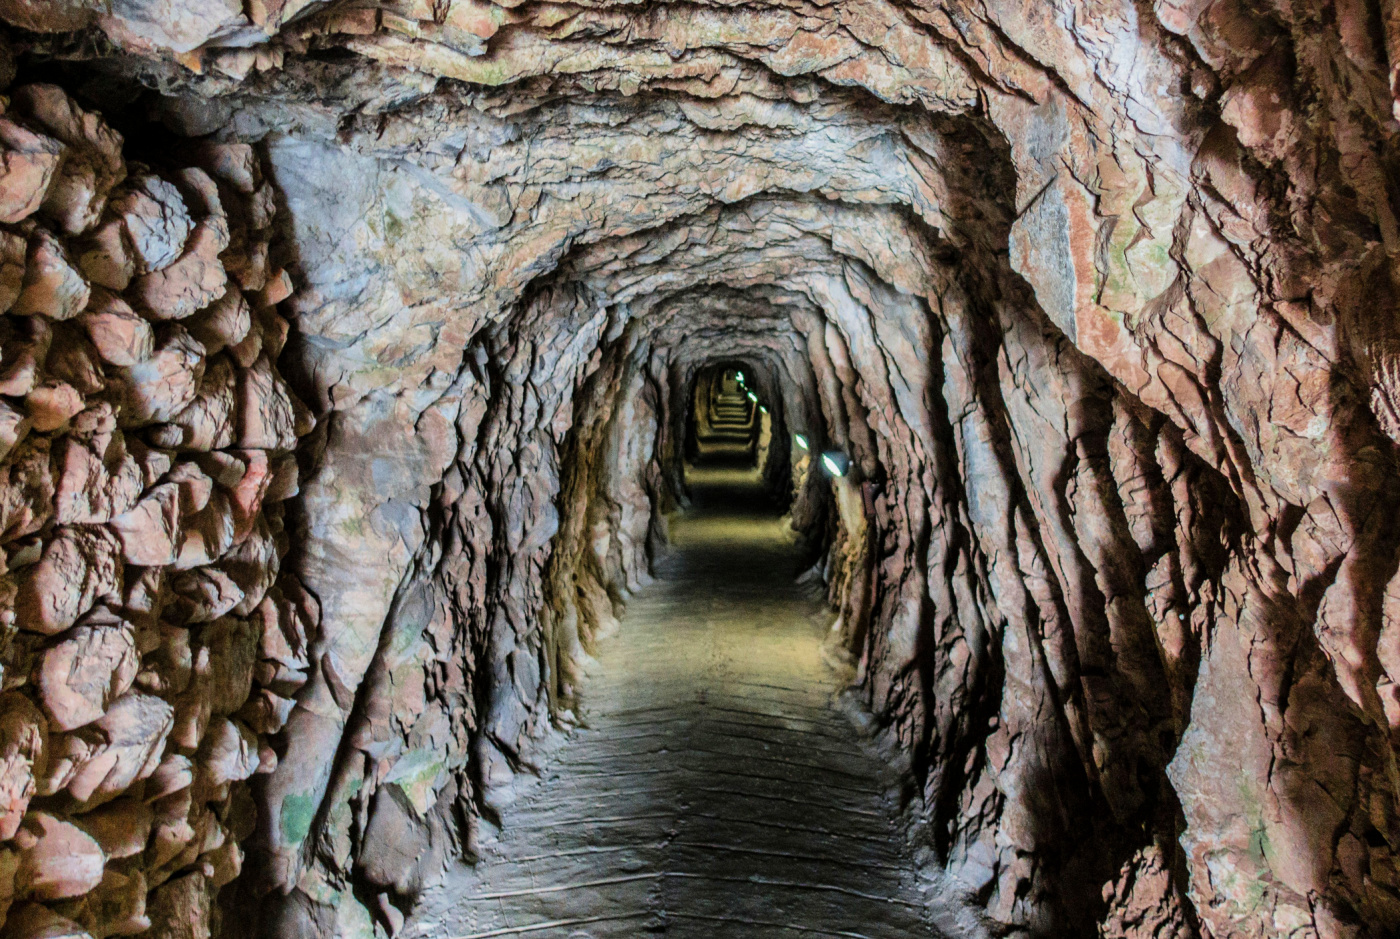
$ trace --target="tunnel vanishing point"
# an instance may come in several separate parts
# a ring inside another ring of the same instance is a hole
[[[1400,2],[1354,0],[0,0],[0,939],[431,939],[671,937],[1393,939],[1400,922]]]

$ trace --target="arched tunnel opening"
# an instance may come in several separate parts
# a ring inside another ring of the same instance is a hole
[[[1400,932],[1400,509],[1397,296],[1400,17],[1387,4],[1199,2],[496,3],[476,0],[0,0],[0,939],[460,939],[666,936],[1185,939],[1382,939]]]
[[[690,462],[731,462],[755,468],[762,463],[771,444],[772,428],[766,405],[762,405],[758,396],[749,386],[741,367],[708,367],[697,376],[689,421]]]

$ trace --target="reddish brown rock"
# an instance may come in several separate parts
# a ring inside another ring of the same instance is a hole
[[[0,16],[21,28],[37,32],[62,32],[80,29],[88,25],[93,19],[99,6],[91,0],[0,0]]]
[[[182,536],[175,566],[180,570],[185,571],[211,564],[219,560],[233,545],[235,533],[235,521],[229,500],[223,491],[216,490],[202,509],[186,516],[182,523]]]
[[[270,459],[270,477],[263,498],[265,503],[278,503],[291,498],[299,493],[300,470],[294,454],[289,453]]]
[[[234,441],[234,414],[236,402],[236,373],[233,363],[226,357],[220,356],[208,362],[194,400],[168,423],[154,432],[151,439],[154,444],[171,449],[205,451],[229,447]]]
[[[210,899],[208,885],[202,874],[194,873],[172,880],[154,891],[147,908],[152,925],[149,935],[154,939],[210,939],[209,920]]]
[[[174,184],[154,175],[146,175],[132,180],[127,189],[113,200],[112,207],[115,214],[122,219],[139,274],[158,271],[174,263],[182,254],[193,228],[193,223],[178,189]]]
[[[264,500],[279,501],[287,497],[280,491],[288,487],[284,483],[275,492],[276,472],[266,452],[259,450],[240,450],[239,454],[242,465],[235,474],[237,480],[227,487],[235,526],[235,542],[241,542],[250,534],[260,515]],[[286,471],[295,474],[294,463],[293,468]]]
[[[223,245],[218,228],[202,220],[195,228],[185,252],[177,261],[136,278],[128,293],[145,313],[158,320],[177,320],[189,317],[222,297],[227,289],[226,272],[219,258]]]
[[[63,731],[73,730],[97,720],[103,716],[112,702],[126,692],[135,680],[139,665],[134,635],[130,625],[79,627],[62,636],[58,642],[42,654],[36,678],[40,699],[53,727]]]
[[[244,854],[210,806],[190,795],[198,775],[201,798],[217,797],[243,840],[253,831],[247,777],[277,764],[274,751],[236,715],[250,698],[262,626],[220,616],[256,607],[277,576],[280,551],[263,506],[275,475],[283,498],[294,489],[295,469],[274,468],[262,449],[225,452],[238,441],[244,370],[263,353],[265,332],[275,355],[285,342],[287,325],[252,311],[228,276],[236,268],[245,282],[267,266],[266,228],[276,207],[251,148],[221,148],[210,169],[140,167],[128,182],[120,136],[55,85],[22,85],[11,92],[1,134],[0,209],[0,307],[0,457],[0,533],[8,569],[0,585],[0,623],[23,630],[0,659],[8,683],[25,689],[0,698],[0,841],[13,834],[26,848],[0,850],[0,907],[26,892],[25,877],[60,914],[21,904],[17,928],[45,935],[127,935],[151,928],[209,930],[209,892],[237,877]],[[191,870],[206,872],[195,920],[151,922],[146,911],[149,889],[177,881]],[[80,813],[42,839],[18,830],[35,796]],[[56,28],[65,11],[10,3],[0,14],[29,19],[37,32]],[[271,365],[266,364],[270,425],[295,405]],[[94,867],[78,879],[54,861],[61,840],[73,864]],[[120,41],[141,44],[140,31],[126,31]],[[208,622],[192,643],[191,625]]]
[[[143,660],[143,670],[138,677],[138,685],[144,689],[167,698],[186,690],[192,673],[193,661],[189,630],[180,626],[161,625],[152,629],[155,635],[147,640],[146,656]],[[155,589],[163,589],[164,579],[163,572]]]
[[[134,366],[149,359],[154,351],[154,333],[148,321],[138,315],[120,298],[103,291],[97,291],[87,309],[81,316],[80,322],[89,339],[103,360],[112,365],[123,367]]]
[[[61,429],[84,409],[85,403],[80,391],[64,381],[53,380],[37,385],[25,395],[26,415],[33,429],[43,434]]]
[[[223,143],[211,141],[201,141],[198,145],[198,157],[200,164],[215,178],[231,187],[236,192],[246,196],[252,195],[263,182],[261,164],[253,147],[245,143]]]
[[[25,239],[19,235],[9,232],[0,232],[0,312],[7,311],[12,307],[22,291],[27,261],[27,244]]]
[[[85,440],[70,437],[61,440],[53,455],[56,477],[54,518],[59,525],[106,522],[132,508],[142,491],[143,479],[140,466],[127,449],[122,434],[118,431],[100,434]]]
[[[192,813],[196,813],[194,800],[189,785],[182,785],[172,792],[151,802],[157,816],[146,858],[148,869],[158,869],[168,867],[170,861],[182,854],[189,855],[189,844],[199,835],[191,821]],[[182,757],[182,764],[188,771],[189,761]]]
[[[293,585],[284,581],[284,586],[269,592],[254,614],[254,621],[261,624],[259,648],[261,657],[298,669],[305,669],[309,663],[307,656],[309,636],[313,635],[318,616],[312,598],[303,591],[295,591],[288,595],[285,591]]]
[[[30,426],[28,418],[19,410],[0,400],[0,461],[6,459],[26,436]]]
[[[84,526],[59,529],[45,546],[40,560],[22,572],[16,602],[17,621],[22,629],[52,635],[66,630],[101,597],[120,596],[122,580],[119,543],[113,535],[101,528]]]
[[[50,796],[62,792],[77,772],[103,743],[99,732],[90,727],[68,734],[54,734],[50,740],[46,772],[37,782],[37,791],[39,795]]]
[[[123,370],[127,386],[127,419],[139,422],[167,421],[190,405],[196,397],[205,367],[205,351],[198,341],[180,326],[172,325],[164,328],[158,337],[155,352],[146,360]]]
[[[234,610],[245,599],[245,593],[228,573],[213,567],[200,566],[193,570],[183,570],[171,577],[171,589],[174,595],[170,607],[172,613],[188,623],[195,624],[212,622]],[[208,563],[201,546],[198,564]],[[189,559],[187,554],[182,554],[182,562]]]
[[[199,760],[201,772],[205,774],[210,785],[217,787],[249,778],[258,770],[260,759],[257,738],[249,729],[238,722],[225,719],[217,719],[210,726],[202,739]]]
[[[14,903],[16,885],[15,881],[18,872],[19,856],[17,851],[11,849],[0,851],[0,925],[3,925]]]
[[[101,414],[94,413],[91,417],[74,425],[74,431],[78,433],[91,433],[99,422],[104,424],[111,408],[107,402],[95,402],[91,400],[106,390],[107,382],[99,355],[74,322],[55,325],[52,332],[53,339],[43,368],[53,380],[62,382],[74,388],[87,406],[101,408]]]
[[[34,812],[29,815],[16,838],[20,851],[20,860],[17,876],[17,891],[38,900],[55,900],[81,896],[101,884],[106,858],[96,841],[71,822],[44,812]]]
[[[291,276],[286,270],[278,270],[270,275],[267,285],[257,294],[258,305],[262,308],[271,308],[289,298],[294,292]]]
[[[166,757],[149,779],[146,791],[146,799],[153,802],[179,792],[192,785],[194,780],[193,763],[189,757],[172,753]],[[182,705],[182,709],[176,713],[176,725],[171,738],[181,747],[192,750],[197,748],[207,726],[208,715],[203,716],[203,722],[197,726],[190,720],[191,712]]]
[[[137,505],[125,514],[112,519],[110,526],[120,540],[122,556],[128,563],[151,567],[157,567],[172,564],[177,557],[181,534],[180,487],[174,483],[167,483],[148,490]]]
[[[236,842],[230,840],[200,856],[200,863],[209,879],[211,887],[216,890],[232,882],[242,873],[244,854]]]
[[[95,806],[119,796],[135,782],[150,775],[159,764],[165,742],[173,723],[173,708],[158,698],[133,691],[118,699],[103,717],[92,726],[104,739],[74,759],[71,774],[63,787],[80,802]]]
[[[112,860],[133,857],[140,854],[146,847],[154,820],[154,812],[144,800],[127,797],[110,802],[99,808],[75,817],[72,821],[96,840],[105,855]]]
[[[41,314],[53,320],[66,320],[75,316],[87,306],[91,293],[90,285],[70,259],[63,243],[42,228],[32,237],[28,246],[25,272],[20,295],[11,307],[9,312],[20,315]]]
[[[45,775],[48,731],[44,717],[23,695],[12,691],[0,695],[0,841],[7,841],[15,835],[37,788],[36,779]]]
[[[137,266],[133,251],[129,245],[126,228],[122,221],[114,218],[106,221],[75,243],[76,263],[80,271],[91,283],[116,292],[126,291],[136,273]]]
[[[27,903],[12,911],[6,922],[5,934],[7,938],[20,939],[94,939],[80,924],[61,916],[38,903]]]
[[[181,511],[189,515],[201,512],[207,508],[215,492],[215,479],[205,472],[201,462],[196,460],[185,460],[173,465],[165,477],[167,482],[175,484],[179,487]]]
[[[14,90],[11,101],[14,111],[65,145],[66,149],[60,170],[43,203],[44,212],[68,235],[78,234],[95,224],[103,209],[110,191],[125,178],[125,165],[121,156],[122,138],[96,115],[80,108],[62,89],[50,84],[31,84]]]
[[[175,170],[171,177],[181,192],[195,217],[210,224],[220,232],[219,241],[221,251],[229,247],[228,217],[218,190],[218,183],[204,170],[193,165]]]
[[[285,450],[294,446],[298,437],[306,431],[304,411],[268,358],[263,355],[240,375],[237,446],[247,449]]]
[[[40,356],[47,353],[46,349],[36,348],[34,344],[27,343],[21,344],[15,343],[11,345],[8,366],[0,374],[0,392],[13,397],[24,397],[34,390],[42,363]]]
[[[248,334],[251,327],[251,312],[241,291],[232,286],[224,295],[186,323],[187,329],[204,345],[211,356],[228,347],[239,345]]]
[[[226,261],[225,265],[234,284],[244,291],[257,291],[265,288],[267,277],[269,244],[265,241],[260,240],[246,246],[246,250]]]
[[[260,633],[257,624],[229,616],[199,630],[196,644],[202,662],[196,670],[201,692],[208,699],[211,713],[221,716],[233,714],[242,707],[250,693],[254,667],[257,660]]]
[[[61,163],[63,148],[58,142],[5,118],[0,118],[0,195],[0,222],[11,224],[21,221],[38,211],[46,196]]]
[[[148,894],[146,878],[140,870],[124,873],[108,868],[101,882],[86,898],[80,922],[93,936],[102,937],[117,935],[137,935],[150,928],[150,921],[145,912]]]
[[[239,718],[258,734],[269,735],[278,733],[285,725],[295,703],[291,698],[279,696],[266,688],[259,688],[238,713]]]
[[[280,556],[277,543],[262,516],[256,516],[249,532],[222,557],[217,569],[228,576],[242,593],[242,598],[231,611],[238,616],[247,616],[258,606],[277,578],[280,571]]]
[[[17,446],[0,470],[0,539],[8,541],[34,533],[51,519],[56,489],[51,456],[51,441],[44,437],[30,437]]]

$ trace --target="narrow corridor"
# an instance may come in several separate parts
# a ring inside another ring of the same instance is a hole
[[[827,621],[821,604],[794,581],[799,557],[784,521],[763,503],[753,470],[713,467],[689,470],[695,507],[672,525],[673,551],[658,566],[658,582],[632,601],[617,635],[602,642],[597,669],[583,691],[583,728],[558,750],[545,777],[505,811],[498,840],[483,839],[481,864],[463,869],[426,895],[409,935],[475,939],[520,935],[599,939],[652,933],[701,937],[845,936],[877,939],[936,935],[925,923],[924,903],[893,812],[890,771],[861,745],[854,723],[833,704],[839,681],[820,654]]]

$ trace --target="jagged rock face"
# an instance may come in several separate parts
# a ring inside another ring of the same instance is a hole
[[[371,935],[389,928],[449,858],[472,855],[476,824],[573,705],[580,663],[666,540],[697,376],[718,362],[739,362],[771,412],[774,441],[798,433],[852,457],[850,476],[828,481],[801,448],[772,447],[766,474],[813,540],[867,703],[910,764],[932,855],[995,920],[1034,935],[1382,937],[1400,929],[1400,581],[1397,531],[1396,110],[1400,15],[1363,4],[879,2],[773,6],[382,3],[0,0],[21,65],[3,120],[4,501],[11,639],[0,724],[1,824],[16,935],[51,935],[55,916],[102,936],[150,918],[172,935],[209,929],[212,892],[250,859],[224,902],[261,910],[267,935]],[[120,138],[53,87],[22,84],[49,57],[89,96],[138,77],[152,88],[141,106],[191,141],[155,170],[123,163]],[[243,781],[258,770],[256,833]],[[316,412],[313,432],[278,369]]]
[[[281,501],[297,492],[296,435],[310,431],[310,416],[284,385],[276,366],[288,326],[274,309],[288,295],[288,275],[266,263],[273,195],[251,146],[207,143],[185,149],[164,169],[124,160],[122,137],[52,84],[11,87],[0,123],[4,152],[3,374],[3,578],[3,678],[0,903],[8,913],[8,936],[178,934],[192,904],[206,912],[217,889],[237,876],[256,815],[246,780],[278,762],[266,735],[278,731],[304,674],[304,637],[316,606],[292,576],[279,579],[279,561],[287,549]]]

